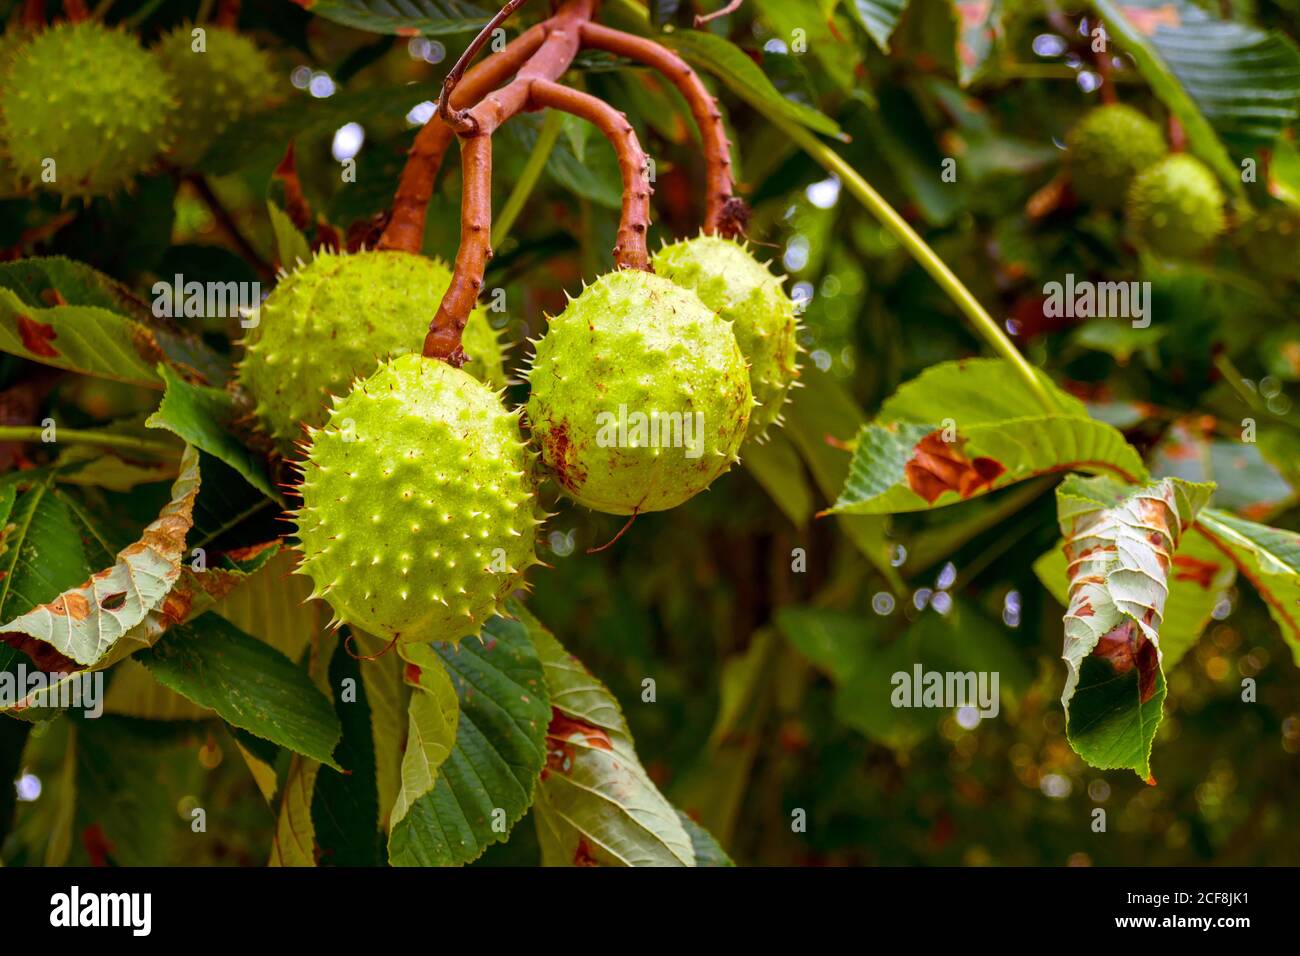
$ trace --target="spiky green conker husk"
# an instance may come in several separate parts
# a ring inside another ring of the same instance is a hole
[[[1122,104],[1110,104],[1095,108],[1081,118],[1068,135],[1066,160],[1075,194],[1085,202],[1106,209],[1119,209],[1123,204],[1126,192],[1134,176],[1166,155],[1167,146],[1160,128],[1137,110]]]
[[[276,83],[269,56],[250,39],[232,30],[213,26],[204,27],[203,52],[196,51],[192,25],[184,25],[165,35],[154,48],[154,53],[170,78],[178,106],[171,114],[168,128],[171,145],[169,156],[177,165],[191,166],[197,163],[224,132],[237,121],[266,107]]]
[[[1300,209],[1278,206],[1259,213],[1241,224],[1235,237],[1248,264],[1255,270],[1271,279],[1300,279]]]
[[[285,441],[300,437],[302,424],[318,426],[325,420],[330,396],[344,394],[355,379],[368,375],[383,358],[420,351],[429,326],[452,276],[445,264],[419,255],[395,251],[373,251],[342,255],[324,252],[283,278],[261,306],[259,321],[245,340],[245,354],[238,367],[239,380],[256,402],[256,411],[272,434]],[[469,318],[472,326],[487,323],[480,309]]]
[[[313,432],[306,461],[297,521],[304,557],[301,567],[341,621],[388,639],[453,641],[475,633],[519,584],[526,569],[535,562],[535,515],[530,456],[520,435],[517,413],[508,412],[490,389],[467,374],[440,361],[410,354],[386,362],[334,406],[326,426]]]
[[[4,133],[4,124],[0,118],[0,198],[12,198],[23,194],[27,188],[12,163]],[[27,38],[26,34],[12,29],[0,35],[0,83],[6,82],[11,62]],[[4,94],[0,93],[0,103]]]
[[[541,339],[529,377],[532,389],[526,412],[543,459],[567,494],[590,509],[622,515],[673,508],[705,489],[736,460],[754,404],[746,364],[730,324],[707,307],[696,294],[662,277],[635,270],[623,270],[603,276],[570,302]],[[638,415],[669,423],[668,429],[637,428]],[[702,429],[692,432],[688,448],[686,426],[697,427],[695,413],[702,415]]]
[[[1201,162],[1190,155],[1176,154],[1168,157],[1136,176],[1129,190],[1127,212],[1130,233],[1135,242],[1162,256],[1177,258],[1192,257],[1208,247],[1223,230],[1225,224],[1224,195],[1213,173]]]
[[[704,235],[663,247],[651,260],[655,273],[695,292],[706,305],[730,323],[749,366],[750,385],[757,404],[750,419],[746,438],[762,438],[772,424],[779,422],[781,410],[798,375],[797,323],[793,301],[784,293],[780,280],[737,242]]]
[[[99,196],[114,193],[152,166],[164,144],[168,113],[174,106],[164,71],[130,34],[89,21],[59,23],[33,36],[17,53],[0,88],[0,128],[14,166],[23,181],[68,196]],[[45,159],[55,160],[55,181],[41,181]]]

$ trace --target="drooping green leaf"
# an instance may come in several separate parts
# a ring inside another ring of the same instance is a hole
[[[459,712],[459,702],[450,678],[438,655],[426,644],[399,648],[405,664],[403,675],[405,682],[413,688],[408,707],[407,741],[401,764],[400,786],[390,813],[390,830],[399,826],[414,803],[433,790],[439,769],[450,755],[456,741]]]
[[[179,436],[191,445],[221,460],[236,470],[254,487],[278,503],[283,500],[269,479],[265,461],[240,442],[232,432],[232,423],[241,413],[232,395],[225,390],[190,384],[164,365],[159,365],[157,370],[166,388],[159,408],[146,420],[147,427],[167,430]]]
[[[115,565],[78,585],[0,625],[0,633],[27,635],[54,648],[59,653],[82,665],[95,665],[107,657],[122,638],[139,627],[165,627],[157,618],[177,619],[176,608],[164,603],[182,573],[181,564],[192,521],[192,509],[200,482],[197,451],[187,446],[170,500],[154,522],[144,529],[140,540],[119,551]]]
[[[416,800],[389,836],[389,860],[395,865],[460,865],[478,858],[490,844],[502,841],[530,806],[545,756],[545,733],[551,715],[542,665],[522,623],[494,617],[485,627],[478,641],[467,638],[454,648],[438,644],[434,648],[450,675],[461,706],[454,748],[439,770],[434,791]]]
[[[159,682],[202,706],[212,709],[230,724],[338,770],[332,753],[341,736],[341,724],[329,701],[298,666],[274,648],[246,634],[215,613],[208,613],[189,623],[172,628],[156,645],[137,656]]]
[[[1161,718],[1165,687],[1160,637],[1174,555],[1183,536],[1212,494],[1213,485],[1197,485],[1168,477],[1141,487],[1126,486],[1104,477],[1082,478],[1071,474],[1057,489],[1058,513],[1070,583],[1063,656],[1069,668],[1061,700],[1067,716],[1067,736],[1075,751],[1092,765],[1103,769],[1128,768],[1148,780],[1152,742]]]
[[[369,703],[361,677],[361,663],[350,654],[335,651],[330,661],[329,686],[342,730],[342,736],[335,753],[343,772],[324,766],[318,772],[312,798],[312,821],[322,866],[379,866],[384,864],[385,856],[379,822],[379,809]]]
[[[796,527],[804,527],[815,509],[813,493],[798,453],[784,432],[774,430],[763,444],[750,443],[741,461],[777,505]]]
[[[406,36],[421,34],[430,36],[475,31],[484,26],[496,11],[496,6],[464,0],[405,0],[396,4],[386,0],[313,0],[304,4],[311,13],[350,27],[371,32]]]
[[[840,136],[842,132],[836,122],[819,111],[783,96],[772,84],[765,73],[738,47],[720,36],[696,30],[681,30],[663,35],[662,41],[687,59],[713,72],[735,93],[760,111],[774,112],[787,119],[827,135]]]
[[[956,503],[1041,474],[1071,470],[1118,475],[1126,480],[1141,480],[1147,475],[1140,457],[1117,429],[1089,417],[1083,405],[1040,376],[1062,410],[1049,415],[1042,412],[1029,392],[1002,360],[979,359],[938,364],[903,386],[883,405],[876,420],[859,431],[847,480],[831,512],[842,514],[883,514],[921,510]]]
[[[1261,525],[1217,509],[1206,509],[1199,518],[1196,530],[1207,538],[1214,547],[1235,562],[1241,574],[1258,592],[1291,649],[1296,661],[1300,666],[1300,536],[1296,532]]]
[[[553,711],[547,734],[547,756],[534,807],[544,866],[696,866],[693,844],[676,811],[655,786],[638,760],[627,724],[615,697],[522,606],[512,603],[511,610],[525,624],[542,660]]]

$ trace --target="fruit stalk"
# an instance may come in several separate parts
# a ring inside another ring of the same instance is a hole
[[[597,126],[613,146],[617,154],[623,185],[622,207],[616,244],[613,251],[616,265],[621,268],[650,269],[646,241],[649,222],[649,197],[651,190],[647,176],[648,164],[635,132],[625,115],[597,97],[550,81],[538,79],[531,83],[531,100],[535,105],[561,110],[583,118]]]
[[[456,135],[435,113],[415,137],[394,198],[391,218],[377,244],[377,248],[418,253],[422,248],[427,208],[442,161]],[[468,70],[452,95],[452,105],[476,103],[483,95],[502,83],[536,52],[545,38],[544,24],[538,24],[523,33],[502,50]]]
[[[84,0],[65,0],[64,5],[65,18],[70,22],[80,22],[89,19],[91,15],[88,7]]]
[[[491,255],[491,182],[492,146],[489,134],[461,138],[462,184],[461,236],[451,283],[440,303],[424,342],[423,351],[424,356],[441,359],[459,368],[467,360],[461,345],[462,332],[482,287],[484,270]]]
[[[718,233],[728,238],[736,237],[743,225],[743,204],[733,194],[730,147],[717,103],[694,70],[678,55],[649,39],[629,34],[589,21],[581,25],[582,47],[603,51],[635,61],[658,71],[675,86],[685,99],[699,128],[706,162],[708,182],[705,233]]]
[[[241,0],[220,0],[215,21],[218,26],[232,30],[237,28],[241,9]]]

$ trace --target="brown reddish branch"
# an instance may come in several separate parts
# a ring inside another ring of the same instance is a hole
[[[614,254],[615,264],[621,268],[631,268],[649,271],[649,258],[646,245],[646,236],[649,224],[649,196],[648,163],[633,128],[624,114],[598,98],[551,81],[539,79],[531,83],[531,99],[535,106],[558,109],[580,117],[596,125],[610,142],[617,154],[623,185],[622,209]]]
[[[743,4],[743,0],[731,0],[725,6],[709,14],[698,15],[694,16],[693,25],[697,28],[701,27],[712,21],[728,15],[739,9]]]
[[[462,180],[461,237],[451,284],[440,303],[425,340],[423,350],[425,356],[438,358],[458,367],[464,363],[466,357],[461,347],[461,333],[482,288],[484,271],[490,258],[492,145],[490,135],[482,134],[461,139]]]
[[[463,52],[446,76],[437,106],[436,114],[445,124],[458,134],[467,135],[477,132],[468,108],[455,108],[451,99],[466,70],[493,31],[494,31],[527,0],[508,0]]]
[[[46,17],[45,0],[26,0],[23,13],[23,24],[30,30],[36,30],[46,25],[47,21]]]
[[[85,0],[64,0],[64,11],[66,19],[70,22],[78,22],[90,19],[91,14]]]
[[[443,159],[456,134],[435,113],[418,133],[412,146],[397,189],[389,222],[378,242],[377,248],[418,253],[422,247],[427,209]],[[543,26],[539,24],[519,36],[502,50],[470,69],[452,94],[452,105],[474,104],[489,91],[502,83],[536,52],[545,38]]]
[[[582,24],[582,46],[597,49],[641,63],[663,74],[685,98],[700,131],[707,168],[708,186],[705,231],[731,237],[739,233],[744,217],[736,214],[739,201],[733,195],[730,147],[717,103],[694,70],[678,55],[651,40],[612,29],[593,22]]]

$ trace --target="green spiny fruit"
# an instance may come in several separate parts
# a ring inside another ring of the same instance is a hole
[[[26,191],[26,187],[10,159],[8,147],[4,137],[4,124],[0,120],[0,198],[10,198],[21,195]],[[27,34],[11,29],[0,36],[0,85],[4,82],[8,74],[12,61],[28,38]]]
[[[1255,270],[1266,277],[1283,280],[1300,278],[1300,208],[1276,206],[1250,218],[1238,227],[1236,239],[1248,264]]]
[[[173,107],[165,73],[130,34],[89,21],[57,24],[33,36],[15,55],[0,89],[0,136],[6,144],[14,167],[25,182],[40,185],[65,196],[99,196],[112,194],[152,167],[162,146],[169,112]],[[42,180],[46,160],[54,160],[54,181]]]
[[[263,109],[270,99],[276,82],[269,57],[247,37],[233,30],[216,27],[205,27],[199,39],[193,26],[181,26],[162,38],[153,51],[170,78],[179,106],[171,115],[169,124],[170,158],[180,166],[194,166],[229,127],[245,116]]]
[[[1122,206],[1126,191],[1135,175],[1166,156],[1167,148],[1162,132],[1156,124],[1133,108],[1122,104],[1110,104],[1095,108],[1080,119],[1067,137],[1068,150],[1066,159],[1074,193],[1086,202],[1105,209],[1117,209]]]
[[[334,404],[325,427],[311,432],[296,524],[305,556],[300,569],[314,581],[314,595],[330,602],[338,621],[390,639],[456,641],[477,631],[521,582],[525,570],[535,563],[536,516],[531,457],[519,432],[518,412],[507,412],[496,393],[464,372],[437,360],[409,353],[386,362]]]
[[[703,236],[663,247],[652,259],[655,273],[696,292],[704,304],[730,323],[742,352],[748,362],[751,387],[757,405],[751,416],[746,437],[761,439],[773,423],[779,423],[781,410],[799,373],[796,358],[799,348],[796,341],[797,325],[794,304],[784,291],[779,281],[741,245],[728,239]]]
[[[245,341],[245,354],[238,367],[239,380],[256,402],[256,411],[274,436],[287,441],[300,437],[301,425],[319,426],[325,421],[329,396],[344,393],[355,379],[368,375],[382,359],[420,350],[429,326],[452,276],[445,264],[419,255],[395,251],[371,251],[342,255],[324,252],[283,278],[261,306],[257,324]],[[469,338],[475,339],[487,321],[480,309],[471,314]]]
[[[1129,229],[1134,241],[1159,255],[1172,258],[1187,258],[1199,254],[1222,232],[1225,224],[1224,195],[1214,175],[1202,162],[1187,154],[1174,154],[1148,168],[1135,177],[1128,194],[1127,209]]]
[[[736,460],[754,405],[746,363],[730,324],[707,307],[695,293],[654,274],[624,269],[602,277],[569,302],[538,344],[529,377],[532,387],[527,414],[544,461],[573,500],[595,510],[624,515],[673,508],[705,489]]]

